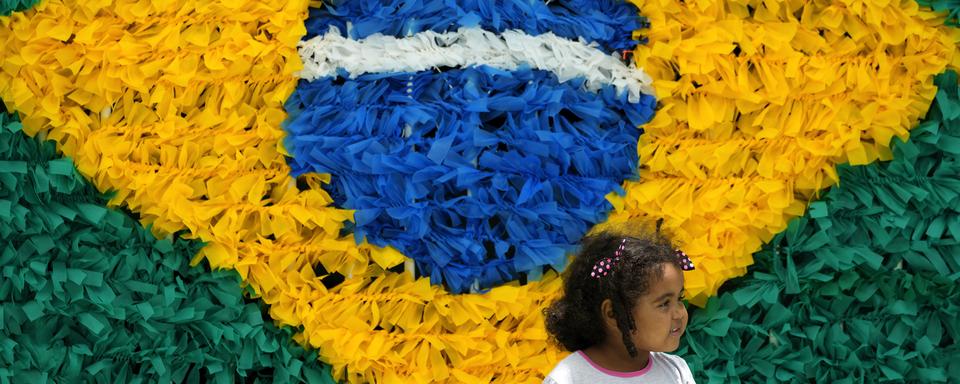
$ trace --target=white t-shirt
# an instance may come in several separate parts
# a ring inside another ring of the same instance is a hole
[[[592,361],[581,350],[571,354],[560,362],[556,366],[544,380],[543,384],[594,384],[609,383],[613,384],[660,383],[694,384],[693,376],[687,364],[682,358],[664,353],[653,352],[646,367],[640,371],[628,372],[618,372],[604,369]]]

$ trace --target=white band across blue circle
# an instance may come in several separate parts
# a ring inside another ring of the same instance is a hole
[[[307,39],[300,44],[305,66],[299,86],[287,104],[289,162],[294,176],[314,171],[333,175],[326,188],[338,206],[355,211],[355,222],[347,227],[359,238],[381,246],[392,246],[414,260],[416,273],[456,293],[478,291],[518,279],[535,278],[546,268],[564,269],[567,256],[591,226],[604,220],[611,207],[605,195],[621,191],[621,182],[637,177],[639,126],[651,119],[655,105],[648,76],[618,60],[619,52],[635,48],[632,32],[645,24],[634,5],[615,0],[424,0],[412,2],[397,0],[330,1],[310,14]]]
[[[607,54],[586,42],[565,39],[549,32],[533,36],[519,30],[507,30],[499,34],[476,27],[463,27],[454,32],[439,33],[432,31],[424,31],[408,37],[396,37],[377,34],[358,41],[344,37],[334,25],[327,33],[300,43],[299,52],[305,66],[299,77],[309,80],[338,75],[338,71],[346,71],[352,77],[370,73],[401,73],[427,71],[442,67],[460,68],[483,65],[511,71],[525,66],[554,73],[560,83],[582,77],[586,91],[597,92],[605,85],[611,85],[619,92],[626,92],[631,103],[639,102],[641,93],[653,96],[652,79],[640,69],[626,64],[615,55]]]

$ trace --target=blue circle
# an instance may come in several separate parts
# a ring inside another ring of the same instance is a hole
[[[585,91],[582,78],[560,83],[553,73],[522,67],[514,72],[479,66],[412,73],[366,74],[351,79],[347,74],[301,82],[287,105],[289,163],[295,176],[309,172],[332,173],[332,182],[325,187],[340,207],[355,210],[355,236],[378,246],[391,245],[415,260],[418,272],[455,293],[493,287],[547,267],[562,270],[568,254],[592,225],[604,220],[611,207],[604,197],[638,174],[637,143],[641,130],[637,127],[651,119],[656,101],[646,94],[635,104],[609,85],[596,92]],[[350,38],[362,38],[374,33],[401,35],[428,30],[442,32],[472,23],[496,31],[518,27],[532,34],[548,31],[561,35],[591,36],[600,46],[616,49],[637,44],[628,38],[640,21],[634,7],[614,1],[553,1],[549,7],[543,1],[448,1],[380,2],[338,2],[312,12],[307,27],[315,34],[337,24]]]

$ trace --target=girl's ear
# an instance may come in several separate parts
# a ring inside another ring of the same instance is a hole
[[[611,299],[604,299],[601,305],[600,311],[601,315],[602,321],[605,327],[611,334],[615,334],[618,329],[616,317],[615,316]]]

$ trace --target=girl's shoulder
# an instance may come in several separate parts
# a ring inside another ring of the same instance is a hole
[[[547,376],[543,383],[546,384],[553,384],[572,383],[577,373],[589,367],[579,351],[577,351],[570,354],[559,362]]]
[[[682,357],[662,352],[650,352],[651,356],[653,359],[671,363],[672,364],[682,364],[683,366],[687,366],[686,361]]]
[[[655,352],[650,354],[651,361],[647,369],[629,374],[611,372],[597,366],[586,358],[580,351],[572,353],[557,364],[542,383],[549,384],[590,383],[612,382],[621,383],[668,383],[691,384],[695,383],[691,370],[683,358],[671,354]]]
[[[655,364],[659,364],[663,367],[672,372],[675,372],[679,377],[681,382],[685,384],[690,383],[694,383],[694,379],[689,366],[683,358],[675,355],[659,352],[651,352],[651,358]]]

